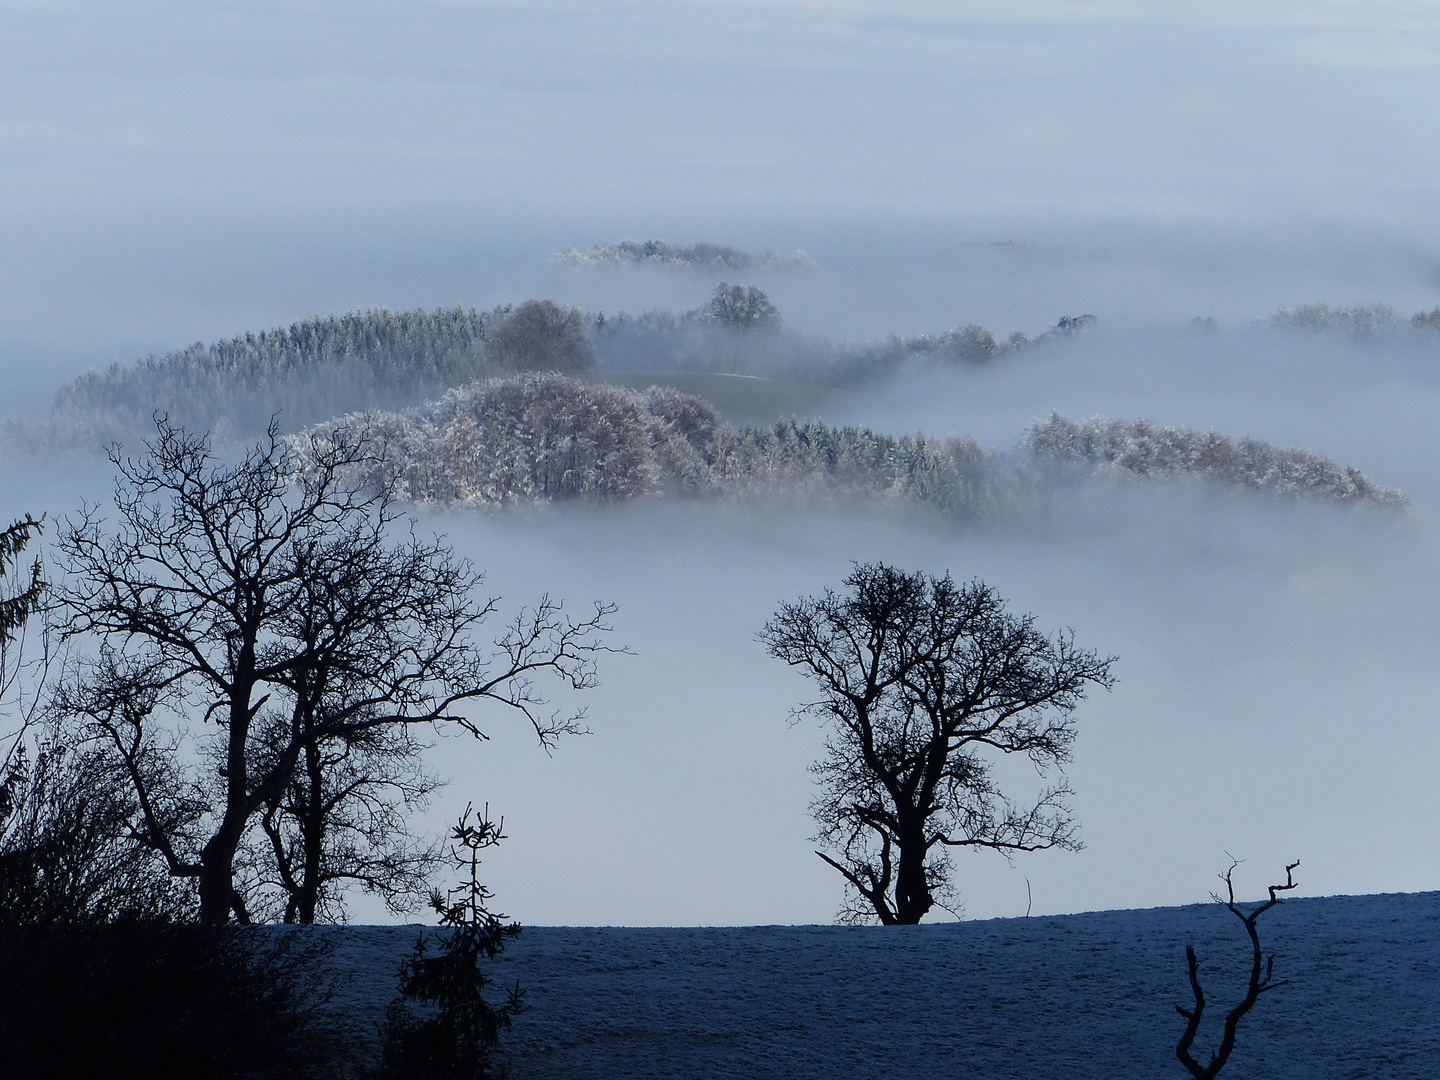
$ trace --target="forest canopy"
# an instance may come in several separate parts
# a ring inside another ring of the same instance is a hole
[[[1016,332],[1003,342],[980,326],[866,342],[834,341],[790,329],[763,289],[722,281],[709,298],[688,311],[603,314],[536,299],[483,311],[461,307],[392,312],[382,309],[310,318],[285,327],[247,333],[208,345],[201,343],[82,374],[58,391],[49,419],[36,423],[8,421],[10,442],[31,448],[98,447],[146,436],[157,412],[194,430],[206,430],[220,443],[257,436],[275,419],[291,433],[348,412],[413,407],[480,379],[526,372],[682,371],[755,375],[835,388],[864,386],[918,364],[941,367],[984,365],[1053,339],[1072,336],[1095,320],[1091,316],[1066,317],[1035,339]]]
[[[415,502],[486,507],[569,500],[610,501],[657,496],[752,498],[774,496],[878,498],[923,504],[963,520],[982,520],[1018,510],[1043,491],[1075,479],[1154,480],[1199,479],[1275,495],[1404,508],[1405,495],[1370,483],[1361,473],[1304,450],[1280,449],[1254,439],[1233,440],[1217,433],[1100,418],[1074,423],[1057,414],[1032,426],[1013,454],[988,453],[974,439],[938,438],[919,433],[896,437],[861,427],[785,420],[763,427],[731,428],[705,399],[658,386],[642,391],[584,382],[555,374],[532,374],[483,381],[451,391],[434,404],[401,413],[378,412],[341,418],[312,432],[318,436],[365,427],[385,442],[384,461],[374,465],[367,480]]]
[[[653,496],[764,497],[875,497],[924,504],[963,520],[989,519],[1017,509],[1056,484],[1083,478],[1143,480],[1195,478],[1260,492],[1399,508],[1408,500],[1356,471],[1307,450],[1278,448],[1259,440],[1112,418],[1071,421],[1057,414],[1033,424],[1010,453],[987,452],[971,439],[889,434],[791,417],[755,426],[731,427],[708,400],[635,379],[671,370],[716,376],[751,375],[834,389],[861,387],[904,370],[984,366],[1080,333],[1095,321],[1091,315],[1066,317],[1035,339],[1016,333],[1003,342],[978,325],[869,343],[836,342],[793,331],[763,289],[721,281],[707,302],[689,311],[606,316],[538,299],[494,309],[378,310],[317,318],[84,374],[60,391],[50,420],[43,424],[10,423],[10,438],[32,446],[88,446],[126,441],[150,429],[157,414],[211,434],[219,446],[279,421],[285,431],[334,432],[359,420],[385,438],[386,459],[369,481],[396,480],[401,497],[417,502],[495,507],[555,499],[616,500]],[[1363,321],[1360,312],[1313,308],[1295,316],[1299,324]],[[604,383],[607,373],[636,389]]]

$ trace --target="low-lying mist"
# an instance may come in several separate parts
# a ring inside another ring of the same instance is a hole
[[[456,780],[447,800],[482,795],[505,809],[513,841],[495,855],[494,879],[506,902],[539,922],[631,923],[828,921],[838,906],[838,882],[810,849],[810,764],[822,736],[813,726],[786,727],[785,714],[810,692],[805,680],[767,657],[753,637],[778,602],[835,585],[857,559],[983,578],[1046,628],[1073,627],[1082,644],[1119,654],[1117,689],[1082,706],[1076,760],[1071,769],[1087,850],[1016,858],[958,855],[957,881],[969,916],[1024,914],[1029,880],[1035,913],[1185,902],[1204,895],[1227,850],[1263,865],[1304,856],[1312,893],[1430,888],[1439,869],[1428,840],[1435,799],[1429,763],[1437,737],[1426,716],[1436,655],[1440,573],[1427,535],[1399,520],[1200,487],[1090,489],[1029,535],[956,529],[925,515],[858,513],[841,505],[811,512],[786,505],[636,504],[604,510],[548,508],[494,519],[453,512],[422,517],[492,570],[489,586],[513,599],[548,589],[579,601],[599,596],[618,602],[617,635],[637,652],[607,664],[591,701],[593,736],[568,741],[548,760],[517,728],[500,729],[485,747],[447,738],[442,759]],[[1040,782],[1020,768],[1012,777],[1020,791]]]
[[[969,917],[1194,901],[1208,890],[1227,850],[1264,866],[1303,857],[1311,893],[1435,888],[1440,879],[1429,823],[1435,818],[1429,680],[1440,650],[1440,548],[1435,542],[1440,375],[1435,337],[1420,331],[1390,334],[1314,333],[1270,324],[1281,304],[1356,302],[1332,291],[1279,297],[1245,320],[1198,301],[1147,321],[1059,290],[1024,324],[1035,337],[1062,312],[1099,314],[1085,332],[974,362],[915,356],[874,377],[777,409],[885,438],[970,439],[984,458],[1014,456],[1025,431],[1057,410],[1076,424],[1092,416],[1119,418],[1129,439],[1140,419],[1320,454],[1412,499],[1407,512],[1296,498],[1184,477],[1143,483],[1117,476],[1048,487],[1043,512],[998,519],[946,516],[921,503],[833,493],[817,502],[775,490],[725,498],[519,504],[503,512],[417,507],[421,530],[439,529],[482,568],[508,611],[547,592],[581,606],[596,598],[618,602],[617,635],[636,655],[608,657],[590,704],[592,735],[567,740],[549,757],[504,716],[485,717],[490,743],[446,736],[431,759],[452,781],[431,814],[438,829],[472,798],[504,813],[509,840],[486,866],[504,908],[531,923],[726,923],[828,921],[838,907],[839,881],[811,851],[808,801],[821,732],[784,719],[808,692],[803,679],[767,657],[754,636],[778,602],[838,584],[853,561],[886,559],[906,568],[981,577],[1046,628],[1073,627],[1081,644],[1118,655],[1116,690],[1081,707],[1076,761],[1069,770],[1087,849],[1016,858],[959,855],[956,880]],[[1017,324],[964,311],[916,325],[906,302],[879,291],[862,336],[859,316],[823,316],[860,287],[820,246],[806,244],[816,269],[757,278],[794,332],[838,347],[988,324],[998,342]],[[720,277],[651,267],[586,270],[550,265],[515,295],[486,294],[476,306],[548,295],[585,311],[695,310]],[[90,455],[39,459],[9,451],[2,471],[7,512],[63,515],[107,493],[108,468]],[[1424,310],[1424,303],[1392,293],[1398,310]],[[361,901],[356,917],[382,919],[384,911]],[[214,400],[208,407],[238,422],[248,418]],[[1022,768],[1006,776],[1019,787],[1036,782]],[[644,398],[644,378],[622,392]]]

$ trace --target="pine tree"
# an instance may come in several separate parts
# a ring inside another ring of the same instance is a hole
[[[492,960],[503,950],[508,939],[520,934],[521,926],[488,908],[492,893],[479,879],[480,852],[504,840],[503,821],[492,822],[486,810],[472,821],[473,805],[468,805],[451,833],[451,853],[457,870],[465,876],[460,887],[442,895],[437,889],[429,902],[449,932],[437,953],[431,956],[423,933],[400,971],[401,997],[391,1004],[385,1025],[382,1076],[387,1080],[480,1080],[494,1075],[489,1070],[490,1054],[523,1006],[519,984],[509,990],[503,1003],[495,1006],[483,994],[491,980],[481,969],[482,960]],[[418,1013],[411,1001],[427,1008]]]
[[[29,515],[19,520],[0,532],[0,624],[0,643],[9,642],[37,607],[45,587],[40,560],[33,563],[26,586],[12,588],[6,579],[12,573],[16,560],[24,551],[31,537],[41,531],[41,523]]]

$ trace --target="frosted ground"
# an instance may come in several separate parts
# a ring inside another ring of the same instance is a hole
[[[1172,1053],[1183,1024],[1172,1006],[1188,1001],[1183,946],[1196,946],[1211,1016],[1200,1042],[1213,1046],[1222,1013],[1240,997],[1248,970],[1243,927],[1216,903],[1180,907],[976,921],[899,928],[803,926],[688,928],[530,927],[490,967],[501,985],[519,980],[529,1005],[502,1046],[515,1080],[772,1077],[870,1080],[969,1077],[987,1080],[1152,1080],[1186,1075]],[[1434,993],[1440,970],[1440,892],[1288,900],[1261,918],[1262,942],[1277,954],[1276,977],[1290,983],[1264,996],[1244,1023],[1224,1080],[1412,1080],[1432,1073],[1440,1043],[1440,1005]],[[356,1042],[367,1043],[394,990],[394,968],[415,942],[414,926],[345,928],[333,962],[344,986],[334,1005],[345,1011]]]

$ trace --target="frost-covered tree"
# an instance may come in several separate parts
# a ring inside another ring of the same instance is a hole
[[[1337,332],[1360,336],[1366,336],[1377,332],[1398,330],[1406,326],[1406,321],[1390,306],[1383,304],[1361,304],[1350,307],[1333,307],[1327,304],[1303,304],[1292,308],[1280,308],[1269,317],[1271,325],[1280,328],[1324,332]],[[1415,316],[1414,326],[1424,328],[1426,315]]]
[[[1319,497],[1343,503],[1368,503],[1402,509],[1409,501],[1402,493],[1375,485],[1356,469],[1342,467],[1333,461],[1302,449],[1282,449],[1252,438],[1233,440],[1212,430],[1206,431],[1097,417],[1075,423],[1056,413],[1030,427],[1021,445],[1036,460],[1136,478],[1164,478],[1194,476],[1279,495]]]
[[[670,494],[724,497],[806,495],[818,498],[843,495],[920,501],[960,517],[983,517],[1000,507],[1005,482],[991,458],[972,440],[934,440],[922,436],[890,437],[859,428],[834,428],[819,422],[782,421],[769,428],[731,429],[706,400],[657,386],[642,392],[572,380],[556,375],[491,380],[452,392],[434,405],[405,414],[372,414],[342,419],[341,428],[363,423],[387,442],[385,462],[366,478],[373,485],[395,484],[398,494],[417,501],[484,506],[568,499],[604,501]]]
[[[883,499],[921,504],[962,520],[986,520],[1042,497],[1050,484],[1072,473],[1156,479],[1189,476],[1275,493],[1403,508],[1405,496],[1372,484],[1356,471],[1304,451],[1280,450],[1261,442],[1108,419],[1072,423],[1057,415],[1032,427],[1016,456],[988,454],[974,440],[907,435],[899,438],[861,428],[784,420],[767,427],[731,428],[703,398],[660,387],[637,391],[548,375],[486,380],[451,392],[432,405],[401,414],[375,413],[339,420],[341,428],[364,424],[386,441],[385,462],[366,481],[378,485],[394,484],[401,497],[421,502],[483,506],[575,499],[602,501],[673,495],[737,498],[782,497]]]
[[[974,364],[1009,356],[1072,333],[1092,317],[1066,318],[1033,339],[1020,332],[1002,342],[979,326],[868,342],[834,341],[785,328],[773,303],[760,288],[722,283],[707,301],[687,312],[649,311],[638,316],[590,314],[539,299],[493,309],[375,310],[312,318],[284,327],[247,333],[208,345],[201,343],[82,374],[59,391],[49,416],[39,421],[12,419],[3,424],[4,438],[18,449],[67,445],[96,450],[117,441],[142,441],[158,412],[193,430],[208,430],[219,443],[244,442],[276,420],[289,432],[356,410],[409,408],[480,379],[523,371],[581,372],[598,365],[627,370],[670,369],[751,374],[835,387],[867,385],[912,366]],[[710,249],[695,245],[696,259]]]
[[[208,430],[221,439],[244,439],[263,431],[274,417],[289,431],[353,410],[377,407],[404,407],[436,397],[447,389],[498,371],[486,350],[486,328],[498,314],[459,308],[398,311],[376,310],[313,318],[280,328],[248,333],[208,345],[202,343],[83,374],[58,392],[50,419],[42,429],[19,432],[30,440],[46,437],[97,449],[115,440],[137,442],[153,429],[152,418],[157,411],[193,429]]]
[[[1110,688],[1113,659],[1077,647],[1070,632],[1049,636],[1036,629],[1033,616],[1013,616],[993,589],[978,580],[957,586],[952,580],[875,563],[857,565],[844,582],[846,589],[783,604],[759,635],[771,654],[797,668],[815,684],[817,697],[796,709],[795,717],[814,717],[827,727],[825,754],[813,767],[822,790],[812,805],[824,849],[816,853],[846,881],[848,898],[841,917],[853,921],[873,919],[887,925],[916,923],[951,896],[952,850],[972,848],[1009,852],[1080,847],[1067,783],[1062,778],[1021,804],[1004,794],[994,776],[994,757],[1026,757],[1039,773],[1058,772],[1069,759],[1075,733],[1074,712],[1091,687]]]
[[[568,248],[552,256],[556,261],[580,268],[591,269],[624,264],[668,267],[686,270],[731,271],[761,268],[772,270],[814,269],[815,263],[805,252],[798,250],[787,254],[768,250],[752,253],[730,245],[701,242],[689,245],[675,245],[662,240],[643,241],[625,240],[617,244],[596,246],[584,251]]]

